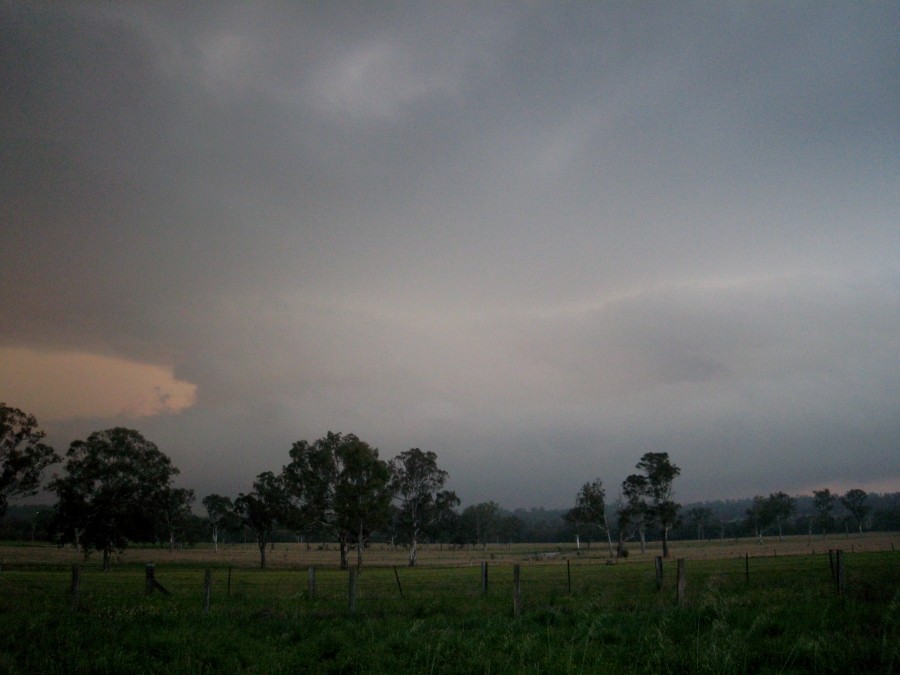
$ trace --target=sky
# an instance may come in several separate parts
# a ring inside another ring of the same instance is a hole
[[[137,429],[173,459],[185,487],[236,496],[262,471],[281,469],[293,441],[354,432],[388,459],[412,447],[434,451],[464,505],[492,499],[507,507],[570,507],[581,484],[600,477],[611,500],[644,452],[666,452],[683,471],[673,487],[682,502],[830,488],[900,491],[900,4],[894,2],[478,3],[0,2],[0,400],[34,414],[58,452],[94,431],[121,425]]]

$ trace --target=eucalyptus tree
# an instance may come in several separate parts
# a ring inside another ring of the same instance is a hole
[[[576,531],[580,524],[585,524],[598,530],[606,532],[611,556],[614,554],[605,509],[605,491],[600,478],[596,478],[594,481],[585,483],[577,493],[575,506],[567,512],[564,519],[576,526]]]
[[[816,524],[821,529],[823,537],[833,525],[833,518],[832,513],[838,498],[827,488],[823,489],[813,491],[814,502],[814,507],[816,514],[814,520]],[[814,521],[810,520],[810,530]]]
[[[230,498],[214,493],[203,498],[202,503],[207,511],[211,535],[216,553],[218,550],[218,545],[220,536],[223,530],[230,529],[236,522],[236,516],[234,512],[234,503]]]
[[[860,489],[852,489],[839,499],[844,508],[852,514],[857,523],[860,534],[862,534],[863,528],[863,521],[871,508],[866,502],[868,497],[866,492]]]
[[[51,446],[42,443],[46,433],[39,429],[35,416],[28,414],[17,408],[9,407],[0,401],[0,519],[7,511],[9,499],[24,497],[36,494],[40,486],[42,472],[50,465],[61,460]]]
[[[341,568],[346,569],[349,547],[355,543],[357,550],[357,564],[361,565],[363,551],[371,532],[387,523],[391,497],[389,486],[390,472],[387,463],[379,459],[377,450],[354,435],[329,432],[325,437],[312,443],[301,441],[294,443],[290,451],[291,461],[283,470],[284,481],[291,507],[288,516],[298,529],[320,529],[335,536],[339,542]]]
[[[405,537],[408,543],[408,566],[416,566],[418,539],[424,534],[433,534],[435,529],[443,521],[447,520],[454,507],[458,506],[460,501],[455,492],[443,489],[448,476],[447,472],[438,468],[436,455],[433,451],[424,452],[418,448],[413,448],[400,454],[389,463],[390,473],[390,491],[399,504],[393,520],[400,535]]]
[[[644,493],[648,499],[647,506],[647,514],[650,521],[658,525],[662,533],[663,557],[669,557],[668,534],[672,526],[677,522],[680,505],[673,500],[674,492],[672,484],[675,478],[680,474],[681,470],[670,461],[668,453],[660,453],[648,452],[643,455],[636,467],[643,472],[646,482]]]
[[[276,524],[285,519],[289,508],[288,494],[282,477],[271,472],[262,472],[253,483],[253,490],[246,494],[241,493],[234,502],[234,512],[241,523],[252,531],[256,539],[260,555],[260,569],[266,569],[266,546],[271,543]]]
[[[159,494],[159,500],[156,505],[157,517],[161,537],[168,541],[169,550],[173,550],[180,537],[184,534],[192,518],[192,505],[195,500],[194,490],[182,488],[176,488],[169,486]]]
[[[765,508],[767,509],[769,522],[774,521],[778,529],[779,541],[783,540],[783,524],[793,513],[796,507],[796,500],[780,490],[779,492],[770,494],[766,501]]]
[[[638,474],[631,474],[623,482],[621,487],[623,499],[617,511],[619,531],[619,555],[624,554],[624,542],[636,533],[639,537],[642,555],[646,552],[646,529],[648,518],[648,506],[645,500],[648,484],[646,476]]]
[[[137,431],[118,427],[92,433],[87,439],[74,441],[67,451],[64,467],[66,474],[51,481],[50,487],[57,495],[56,514],[61,541],[70,541],[81,547],[86,557],[92,548],[103,553],[103,570],[108,570],[112,550],[124,550],[130,541],[149,541],[155,536],[156,506],[164,501],[166,492],[172,489],[172,478],[179,473],[165,454]]]

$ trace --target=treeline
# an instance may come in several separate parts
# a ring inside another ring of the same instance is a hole
[[[135,430],[120,428],[99,431],[71,444],[64,458],[46,445],[34,417],[0,402],[0,538],[7,540],[41,540],[78,546],[86,554],[99,551],[107,568],[112,554],[132,542],[153,543],[172,548],[208,541],[215,543],[256,541],[264,568],[267,548],[277,541],[336,543],[341,567],[347,567],[352,550],[361,566],[365,548],[373,541],[405,546],[413,566],[421,542],[463,547],[502,543],[574,541],[578,546],[607,545],[611,556],[627,556],[629,542],[639,542],[642,550],[651,538],[659,537],[667,556],[669,539],[702,539],[878,530],[900,530],[900,494],[878,495],[855,489],[838,496],[823,488],[810,496],[792,497],[780,492],[744,500],[693,503],[683,507],[673,500],[673,482],[681,473],[665,453],[645,453],[636,465],[637,472],[623,479],[616,502],[607,504],[601,479],[585,483],[576,493],[574,506],[568,510],[522,509],[507,511],[491,500],[460,509],[456,492],[445,489],[448,473],[439,468],[435,453],[413,448],[386,462],[375,449],[353,434],[330,433],[314,442],[298,441],[290,447],[281,470],[259,473],[249,490],[234,497],[210,493],[200,500],[207,516],[198,516],[195,491],[173,485],[178,470],[164,453]],[[58,498],[52,506],[8,506],[8,499],[37,494],[44,470],[61,461],[64,469],[47,484]]]

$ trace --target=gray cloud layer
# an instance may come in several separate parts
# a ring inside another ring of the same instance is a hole
[[[212,4],[1,3],[0,10],[0,281],[0,345],[79,350],[174,366],[177,375],[198,385],[198,404],[189,411],[140,422],[201,492],[243,490],[254,473],[282,465],[291,441],[339,430],[357,432],[389,456],[413,446],[435,450],[465,501],[495,498],[505,505],[566,505],[580,484],[598,474],[614,489],[643,452],[667,450],[684,470],[680,495],[687,500],[889,479],[900,488],[898,185],[900,174],[900,58],[896,47],[900,10],[895,4],[688,5],[675,8],[504,5],[437,8],[428,5]],[[55,427],[62,442],[116,420],[78,420]]]

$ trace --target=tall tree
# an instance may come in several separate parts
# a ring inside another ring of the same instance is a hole
[[[337,449],[345,440],[340,433],[328,432],[326,436],[311,443],[304,440],[295,442],[289,451],[290,463],[283,468],[283,476],[291,505],[290,514],[290,526],[303,535],[309,548],[309,537],[314,532],[325,532],[338,536],[334,499],[334,491],[338,472]],[[341,567],[346,569],[346,545],[341,543]]]
[[[762,544],[762,535],[772,522],[772,513],[768,506],[766,498],[760,495],[755,495],[751,505],[746,511],[748,522],[755,532],[758,544]]]
[[[710,523],[712,516],[712,510],[707,507],[701,507],[697,506],[690,509],[687,513],[687,520],[686,527],[689,524],[696,529],[696,536],[699,541],[705,539],[705,526]]]
[[[391,493],[389,488],[390,472],[388,465],[378,457],[378,451],[350,433],[336,450],[336,457],[338,469],[334,491],[334,506],[339,540],[343,542],[355,542],[357,554],[357,566],[361,568],[364,549],[372,531],[387,524],[391,499]]]
[[[813,491],[814,499],[814,507],[816,514],[814,519],[816,524],[821,530],[823,537],[833,525],[833,518],[832,514],[836,501],[836,496],[827,488]]]
[[[649,500],[647,513],[651,522],[658,524],[662,533],[663,557],[669,557],[668,538],[669,530],[677,522],[680,505],[673,500],[674,493],[672,484],[675,478],[680,474],[681,470],[670,461],[668,453],[660,453],[648,452],[643,455],[636,467],[643,472],[646,479],[646,494]]]
[[[195,493],[192,489],[176,488],[169,486],[160,493],[157,506],[158,520],[162,535],[168,542],[169,549],[174,550],[176,543],[187,529],[192,516],[191,507],[195,500]]]
[[[617,512],[619,523],[619,556],[624,554],[624,541],[635,533],[639,536],[642,555],[646,550],[646,527],[648,515],[648,507],[645,499],[648,489],[647,477],[639,474],[630,474],[622,484],[622,490],[623,500]]]
[[[259,474],[253,484],[253,491],[246,494],[240,493],[234,504],[234,510],[241,523],[250,529],[255,536],[260,554],[260,569],[266,569],[266,547],[271,542],[276,523],[285,517],[288,507],[288,497],[282,477],[269,472]]]
[[[600,531],[606,531],[610,549],[610,556],[614,555],[605,511],[605,492],[600,477],[595,480],[584,484],[577,493],[575,506],[566,515],[566,520],[574,524],[586,524]]]
[[[441,521],[447,519],[451,510],[461,502],[454,492],[442,489],[448,477],[447,472],[438,468],[436,455],[433,451],[424,452],[417,448],[413,448],[400,454],[389,463],[391,473],[390,488],[399,505],[394,522],[400,535],[406,537],[408,544],[408,566],[416,566],[418,539],[423,534],[431,534]]]
[[[789,519],[796,507],[796,501],[784,492],[771,493],[766,501],[765,507],[768,513],[769,522],[774,521],[778,529],[779,537],[779,541],[783,541],[783,523]]]
[[[496,535],[500,519],[500,507],[496,502],[488,501],[468,506],[462,513],[460,526],[463,536],[474,544],[480,544],[485,551],[488,540]]]
[[[164,493],[170,489],[172,479],[178,472],[166,455],[137,431],[118,427],[92,433],[86,440],[73,442],[66,453],[65,476],[54,478],[50,485],[59,498],[56,507],[62,541],[79,543],[86,556],[92,548],[103,553],[103,570],[108,570],[112,550],[124,550],[129,541],[150,540],[154,537],[154,505],[161,503]]]
[[[212,538],[216,553],[218,549],[219,538],[222,531],[229,528],[229,525],[233,524],[235,518],[233,501],[229,498],[218,494],[213,493],[203,498],[202,502],[207,511]]]
[[[9,499],[34,495],[40,486],[41,473],[50,465],[61,460],[51,447],[41,442],[46,434],[38,428],[37,420],[34,416],[0,402],[0,519],[6,513]]]
[[[348,567],[347,555],[350,545],[355,543],[357,548],[357,562],[361,566],[363,549],[372,531],[387,524],[391,496],[389,486],[390,473],[387,463],[379,459],[377,449],[373,448],[353,434],[328,432],[327,436],[311,444],[305,441],[296,442],[290,451],[291,463],[284,467],[283,475],[292,506],[291,520],[300,528],[320,528],[334,535],[339,541],[341,569]]]
[[[872,508],[867,503],[867,493],[860,489],[851,489],[840,499],[841,503],[852,515],[857,522],[858,528],[862,535],[864,518]]]

